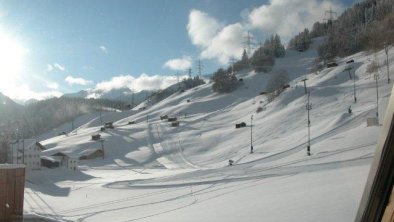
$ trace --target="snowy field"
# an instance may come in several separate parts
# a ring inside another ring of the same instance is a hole
[[[367,127],[366,121],[368,117],[374,117],[376,112],[376,90],[373,76],[365,71],[375,57],[382,65],[386,57],[383,51],[373,54],[361,53],[337,60],[338,67],[326,68],[317,74],[310,71],[315,58],[318,39],[307,52],[288,51],[285,58],[277,59],[274,69],[286,69],[291,79],[290,86],[270,103],[265,95],[260,95],[271,74],[248,72],[239,74],[238,78],[243,78],[244,85],[231,94],[219,94],[212,92],[210,83],[174,95],[143,111],[134,111],[107,113],[105,121],[114,121],[115,128],[100,133],[105,140],[105,159],[80,160],[78,172],[63,169],[44,169],[29,173],[25,191],[25,214],[41,216],[56,221],[156,221],[160,222],[187,221],[353,221],[356,213],[374,154],[380,126]],[[90,148],[100,148],[100,143],[91,141],[91,135],[100,131],[101,124],[96,117],[87,115],[85,123],[78,124],[78,130],[69,134],[50,138],[46,135],[42,144],[48,148],[42,155],[48,156],[60,151],[77,155]],[[381,65],[379,85],[379,122],[383,121],[387,104],[391,94],[392,84],[387,84],[386,68]],[[301,79],[306,78],[311,97],[311,156],[306,155],[307,137],[307,112],[305,108],[307,99]],[[345,69],[349,59],[354,59],[353,69],[356,75],[357,104],[353,100],[353,83]],[[161,115],[180,118],[180,127],[171,127],[168,122],[159,120]],[[250,155],[250,121],[253,113],[253,139],[254,153]],[[394,48],[390,53],[391,73],[394,73]],[[235,123],[246,122],[246,128],[235,129]],[[234,166],[228,166],[229,158],[234,161]],[[353,111],[350,115],[347,108],[351,105]],[[256,113],[257,107],[262,107],[263,111]],[[137,121],[129,126],[129,121]]]

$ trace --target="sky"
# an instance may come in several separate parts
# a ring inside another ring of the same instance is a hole
[[[331,9],[339,14],[354,2],[349,0],[335,1],[307,0],[230,0],[118,0],[114,1],[94,0],[12,0],[0,1],[0,92],[18,101],[25,101],[33,98],[39,100],[85,89],[106,91],[127,87],[135,91],[161,89],[177,82],[176,75],[186,76],[186,69],[191,68],[193,76],[198,74],[197,64],[200,59],[202,66],[202,74],[211,74],[218,68],[228,66],[230,59],[240,57],[245,47],[245,38],[249,32],[255,45],[277,32],[285,42],[305,28],[309,28],[317,21],[323,21],[326,10]]]

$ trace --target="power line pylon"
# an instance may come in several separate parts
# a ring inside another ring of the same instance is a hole
[[[252,42],[253,36],[251,36],[249,31],[248,30],[247,36],[243,37],[247,40],[244,42],[243,43],[247,46],[244,48],[247,48],[247,53],[249,58],[251,56],[251,52]]]
[[[197,65],[198,73],[198,77],[200,78],[202,74],[203,65],[202,64],[200,58],[198,61],[198,67]]]
[[[331,6],[330,9],[325,11],[324,20],[325,21],[327,21],[327,24],[330,26],[332,26],[332,22],[334,19],[334,15],[333,17],[334,13],[336,18],[337,17],[337,13],[333,11],[332,10]],[[327,15],[328,13],[328,17],[327,19]]]

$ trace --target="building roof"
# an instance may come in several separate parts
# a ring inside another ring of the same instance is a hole
[[[71,158],[78,158],[78,156],[74,154],[70,153],[65,153],[67,152],[58,151],[60,152],[57,152],[49,156],[59,156]]]
[[[16,169],[25,168],[25,165],[21,164],[0,164],[0,169]]]
[[[36,145],[42,150],[46,150],[46,147],[41,144],[40,142],[36,142]]]
[[[79,153],[79,156],[89,155],[98,151],[100,151],[98,152],[102,151],[101,149],[97,148],[88,148],[90,149],[86,149]]]
[[[54,159],[56,158],[46,156],[42,156],[39,158],[43,159],[53,162],[59,162],[59,160]]]

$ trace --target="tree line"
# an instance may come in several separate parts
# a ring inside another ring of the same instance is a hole
[[[275,58],[284,57],[286,52],[279,35],[275,34],[266,39],[263,45],[261,45],[253,52],[252,56],[249,57],[245,49],[243,52],[240,60],[233,62],[233,64],[224,69],[225,68],[220,68],[215,72],[213,74],[212,78],[213,84],[212,89],[216,92],[224,93],[228,93],[238,88],[239,85],[243,83],[236,78],[236,73],[242,70],[247,69],[252,69],[257,72],[262,72],[266,73],[271,71],[273,66],[275,63]]]

